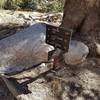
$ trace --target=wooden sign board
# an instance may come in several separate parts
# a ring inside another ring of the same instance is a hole
[[[72,30],[68,30],[62,27],[58,27],[47,24],[46,25],[46,43],[51,45],[55,47],[56,48],[58,48],[62,50],[67,52],[69,48],[69,44],[72,34]]]

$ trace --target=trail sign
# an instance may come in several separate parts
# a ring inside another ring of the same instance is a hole
[[[56,48],[58,48],[66,52],[67,52],[69,48],[69,44],[72,34],[72,30],[69,30],[62,27],[53,26],[53,25],[46,24],[46,43],[51,45],[55,47]]]

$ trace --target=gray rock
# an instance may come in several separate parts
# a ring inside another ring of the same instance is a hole
[[[29,90],[33,92],[26,95],[23,94],[18,96],[18,98],[17,96],[18,100],[57,100],[54,96],[54,94],[53,94],[51,89],[50,88],[47,84],[41,83],[42,84],[36,83],[35,82],[33,83],[28,85]]]
[[[78,64],[84,61],[86,58],[89,52],[89,50],[87,46],[83,43],[79,41],[73,40],[72,39],[69,45],[69,51],[68,52],[64,54],[65,63],[68,64],[69,64],[73,65]]]
[[[69,95],[68,97],[68,92],[64,91],[62,94],[62,100],[70,100]]]
[[[0,41],[0,73],[8,73],[20,70],[26,69],[36,64],[41,62],[42,61],[47,61],[48,55],[48,51],[53,50],[53,47],[45,43],[46,29],[45,25],[43,24],[42,24],[37,23],[33,25],[28,28],[27,28],[22,31],[18,32],[15,34],[4,39]]]
[[[96,51],[99,56],[100,56],[100,44],[96,42],[95,41],[96,47]],[[95,49],[95,48],[94,47],[94,49]]]

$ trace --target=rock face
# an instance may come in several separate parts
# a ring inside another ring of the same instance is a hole
[[[47,61],[48,55],[48,51],[53,50],[53,47],[45,43],[46,30],[46,26],[43,24],[39,24],[37,23],[32,26],[17,33],[4,39],[0,41],[0,67],[1,65],[0,70],[0,72],[5,72],[3,73],[12,72],[15,70],[17,71],[19,70],[26,69],[36,64],[41,62],[42,61]]]

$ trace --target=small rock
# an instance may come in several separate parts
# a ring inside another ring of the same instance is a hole
[[[78,96],[75,100],[85,100],[82,96]]]
[[[79,41],[74,40],[73,39],[69,45],[69,51],[68,52],[64,54],[65,63],[68,64],[69,64],[73,65],[78,64],[84,61],[86,58],[89,52],[89,50],[87,46],[83,43]]]
[[[68,94],[65,90],[62,95],[62,100],[70,100],[68,96]]]
[[[26,69],[41,62],[42,61],[47,61],[48,57],[48,52],[54,49],[53,48],[53,47],[45,43],[46,29],[45,25],[44,24],[36,23],[34,25],[30,26],[31,27],[25,29],[22,31],[18,32],[15,34],[4,39],[0,41],[0,73],[8,73],[15,72],[21,70]]]
[[[69,94],[70,98],[76,98],[78,95],[78,91],[74,90],[75,91],[70,91]]]
[[[95,43],[96,45],[96,51],[99,56],[100,56],[100,44],[99,43]]]
[[[89,90],[85,90],[84,89],[83,94],[84,97],[89,99],[90,100],[95,100],[93,99],[95,96],[92,91]]]

